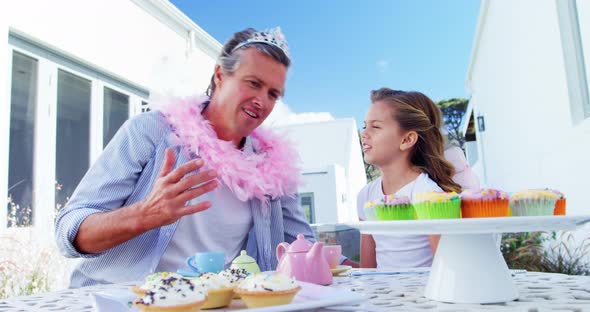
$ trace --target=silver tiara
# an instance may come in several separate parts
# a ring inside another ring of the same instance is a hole
[[[290,58],[288,45],[284,35],[281,31],[280,27],[276,27],[259,32],[254,32],[251,37],[244,41],[240,43],[232,49],[231,53],[244,46],[253,43],[263,43],[272,45],[277,47],[281,49],[285,54],[289,58]]]

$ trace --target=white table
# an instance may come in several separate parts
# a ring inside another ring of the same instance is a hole
[[[458,304],[444,303],[430,300],[424,297],[424,288],[429,278],[428,274],[394,275],[382,275],[351,277],[346,276],[336,277],[331,287],[339,287],[357,292],[367,296],[368,300],[356,306],[339,306],[317,310],[322,312],[337,311],[539,311],[590,311],[590,277],[543,273],[528,272],[523,274],[516,274],[513,279],[520,295],[519,300],[500,304]],[[79,289],[65,290],[32,296],[11,298],[0,302],[0,311],[6,312],[27,311],[37,311],[41,312],[56,311],[92,311],[92,300],[91,293],[118,288],[126,290],[129,284],[116,284],[87,287]]]
[[[495,304],[461,304],[445,303],[424,298],[424,289],[429,277],[429,274],[403,275],[382,275],[351,277],[340,277],[335,279],[335,284],[331,287],[342,287],[368,295],[369,300],[357,306],[345,307],[335,307],[319,310],[324,312],[337,310],[338,311],[456,311],[533,311],[537,312],[550,311],[590,311],[590,276],[573,276],[558,274],[528,272],[514,275],[513,280],[519,292],[519,297],[517,301]]]

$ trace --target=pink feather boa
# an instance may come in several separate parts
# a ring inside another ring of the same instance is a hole
[[[238,199],[245,201],[255,198],[260,200],[265,209],[268,205],[269,199],[284,196],[295,197],[300,180],[299,158],[297,153],[285,139],[270,131],[261,127],[252,132],[251,137],[254,154],[246,155],[229,141],[220,140],[208,121],[203,118],[201,114],[204,104],[208,99],[204,96],[188,98],[163,98],[155,106],[161,110],[172,129],[171,138],[174,143],[181,145],[190,158],[201,157],[205,162],[207,167],[216,170],[221,181],[231,189]]]

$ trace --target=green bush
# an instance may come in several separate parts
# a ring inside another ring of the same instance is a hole
[[[510,269],[523,269],[528,271],[532,271],[552,273],[559,273],[571,275],[590,275],[590,266],[588,263],[588,253],[590,249],[590,239],[585,239],[581,244],[576,245],[572,232],[564,232],[557,238],[556,232],[526,232],[524,233],[516,233],[504,234],[502,239],[501,250],[504,258],[507,264]]]

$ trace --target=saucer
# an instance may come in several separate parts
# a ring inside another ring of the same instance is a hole
[[[348,265],[338,265],[337,267],[333,268],[331,268],[331,271],[333,275],[337,275],[351,269],[352,267]]]

